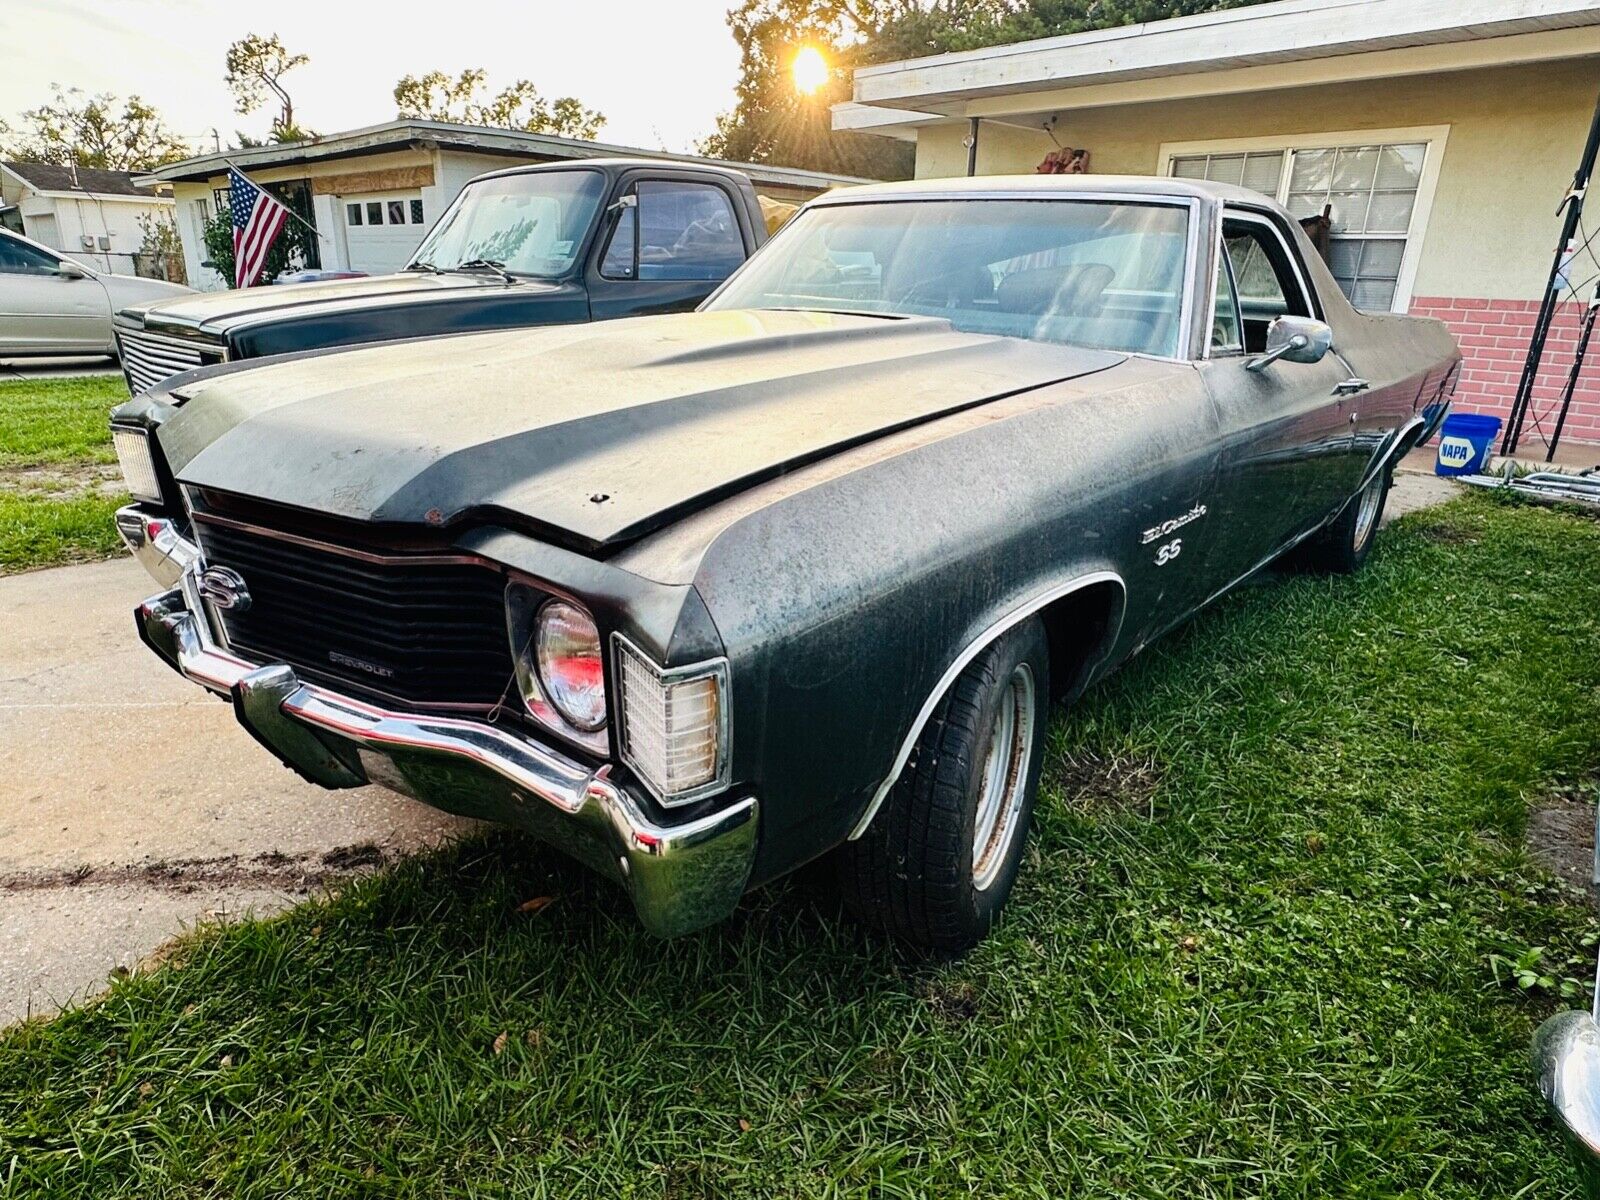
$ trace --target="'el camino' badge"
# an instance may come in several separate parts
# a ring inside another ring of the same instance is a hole
[[[1145,530],[1141,539],[1141,545],[1147,545],[1172,534],[1207,515],[1208,510],[1206,504],[1198,504],[1186,513]]]
[[[201,573],[197,582],[200,595],[218,610],[239,613],[249,609],[251,597],[244,580],[238,573],[227,567],[211,566]]]

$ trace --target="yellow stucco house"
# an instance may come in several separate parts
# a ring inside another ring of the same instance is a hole
[[[1600,0],[1280,0],[1224,12],[878,65],[856,71],[852,101],[834,109],[834,127],[914,140],[918,177],[1034,172],[1052,152],[1086,150],[1089,172],[1191,176],[1240,183],[1277,197],[1297,216],[1331,214],[1330,265],[1358,307],[1439,316],[1451,325],[1466,353],[1457,409],[1505,414],[1516,388],[1561,231],[1558,208],[1570,189],[1600,93]],[[1547,432],[1600,269],[1599,239],[1573,255],[1532,409],[1541,422],[1523,441]],[[1600,377],[1582,382],[1564,433],[1566,440],[1600,442]],[[1600,229],[1597,209],[1579,240]],[[1600,375],[1600,346],[1590,362]]]

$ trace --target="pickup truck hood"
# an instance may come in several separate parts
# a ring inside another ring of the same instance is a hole
[[[269,364],[180,388],[188,403],[161,428],[161,444],[179,480],[345,519],[441,525],[497,510],[591,550],[636,538],[716,499],[848,447],[985,401],[1113,367],[1124,355],[954,332],[945,320],[777,311],[721,311],[474,335],[367,348]]]
[[[370,304],[388,306],[398,301],[428,300],[486,289],[507,289],[506,282],[487,272],[453,272],[436,275],[419,271],[345,280],[253,288],[215,293],[192,294],[184,298],[147,305],[127,313],[151,330],[182,335],[198,332],[220,337],[232,326],[267,315],[302,309],[333,308],[344,310]],[[539,290],[548,289],[551,285],[528,281],[509,286]]]

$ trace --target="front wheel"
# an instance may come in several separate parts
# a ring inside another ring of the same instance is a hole
[[[1294,556],[1296,564],[1308,570],[1337,574],[1350,574],[1359,571],[1371,554],[1393,479],[1392,470],[1385,468],[1350,502],[1336,520],[1297,549]]]
[[[1043,623],[1032,618],[993,643],[962,672],[929,718],[901,775],[865,834],[836,852],[838,880],[845,903],[856,915],[917,946],[949,952],[966,950],[986,935],[1007,900],[1020,864],[1038,788],[1049,707],[1049,649]]]

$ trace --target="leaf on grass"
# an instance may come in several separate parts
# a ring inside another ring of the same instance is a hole
[[[493,1054],[497,1056],[501,1055],[504,1051],[508,1042],[508,1033],[503,1031],[494,1039],[492,1047]]]
[[[741,1132],[750,1132],[752,1125],[749,1120],[741,1118],[738,1123]]]
[[[526,901],[517,907],[518,913],[537,913],[555,901],[556,897],[552,896],[539,896]]]

